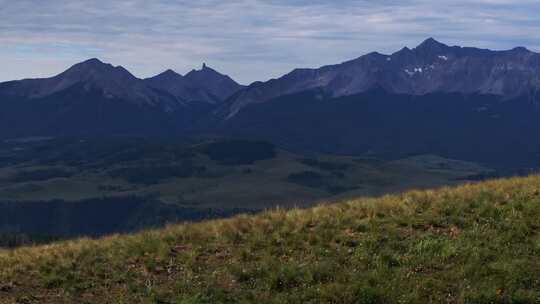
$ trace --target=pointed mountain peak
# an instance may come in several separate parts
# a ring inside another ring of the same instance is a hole
[[[531,51],[525,47],[519,46],[521,47],[516,47],[512,49],[513,52],[520,53],[530,53]]]
[[[219,77],[223,77],[227,75],[222,74],[205,64],[207,63],[203,63],[202,68],[198,70],[194,69],[184,76],[188,78],[199,77],[206,77],[210,76]]]
[[[199,70],[197,71],[204,72],[212,72],[220,74],[222,73],[217,72],[217,71],[210,67],[205,63],[203,63],[202,66],[203,67]]]
[[[403,47],[403,48],[396,52],[391,55],[393,57],[402,58],[410,56],[412,56],[413,53],[411,49],[407,47]]]
[[[58,77],[67,80],[65,83],[81,81],[90,81],[96,83],[105,84],[109,85],[114,82],[136,81],[138,79],[127,70],[121,66],[114,66],[108,63],[105,63],[98,59],[93,58],[74,65],[64,72],[54,77]]]
[[[216,70],[212,68],[205,63],[203,63],[201,69],[197,71],[204,72],[211,72],[216,73],[222,75],[224,75],[220,73]]]
[[[366,56],[371,57],[383,57],[388,56],[381,53],[374,51],[376,52],[371,52],[367,54],[366,55]]]
[[[404,47],[397,52],[398,53],[406,53],[411,52],[411,49],[405,46],[406,47]]]
[[[81,64],[85,64],[94,65],[105,64],[102,61],[97,58],[93,58],[89,59],[85,61],[81,62]]]
[[[354,62],[359,63],[365,62],[368,61],[375,61],[383,59],[385,59],[389,56],[378,52],[371,52],[367,54],[355,59],[351,61],[344,62],[343,64],[346,64]]]
[[[421,43],[423,44],[439,44],[439,42],[435,39],[432,37],[430,37],[428,38]]]
[[[437,49],[449,47],[447,45],[440,42],[431,37],[425,40],[418,46],[414,49]]]
[[[204,62],[201,70],[193,70],[185,75],[185,80],[189,82],[194,87],[202,88],[208,91],[213,95],[218,97],[219,99],[224,100],[242,87],[227,75],[219,73],[219,72],[211,68]]]
[[[156,82],[161,83],[177,83],[178,81],[182,81],[185,77],[171,69],[167,69],[167,70],[155,76],[147,78],[146,80],[153,82],[155,84]]]
[[[76,64],[72,67],[83,68],[113,68],[115,67],[108,63],[105,63],[102,61],[96,58],[92,58]],[[116,68],[120,68],[122,67],[118,67]]]
[[[182,77],[182,75],[178,73],[171,69],[167,69],[167,70],[163,72],[156,76],[160,76],[175,77]]]
[[[102,62],[102,61],[96,58],[92,58],[74,65],[69,69],[65,72],[86,73],[90,71],[100,71],[100,72],[112,70],[116,69],[120,71],[126,70],[121,67],[120,66],[115,68],[115,67],[110,64]]]
[[[160,86],[166,85],[164,86],[171,86],[169,85],[175,86],[184,83],[184,76],[178,73],[171,69],[167,69],[167,70],[155,76],[151,77],[145,79],[145,81],[150,81],[148,82],[155,86],[157,85]]]
[[[43,83],[32,90],[29,94],[32,98],[43,97],[58,92],[62,91],[78,84],[84,86],[84,91],[97,89],[102,92],[106,92],[107,96],[112,96],[126,98],[140,99],[141,93],[146,90],[139,85],[140,80],[134,76],[128,71],[120,66],[114,66],[108,63],[105,63],[96,58],[92,58],[79,63],[75,64],[65,71],[50,78],[42,79]]]

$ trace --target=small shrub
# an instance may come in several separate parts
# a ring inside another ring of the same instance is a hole
[[[274,291],[280,292],[284,292],[289,290],[300,286],[305,279],[305,274],[303,270],[297,266],[291,265],[284,265],[282,266],[278,266],[276,270],[270,274],[270,289]]]
[[[355,302],[358,304],[380,304],[387,303],[382,292],[372,287],[366,286],[358,286],[355,291],[354,293],[356,300]]]

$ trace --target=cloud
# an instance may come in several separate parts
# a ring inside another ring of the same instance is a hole
[[[412,47],[430,35],[446,43],[500,49],[521,45],[540,51],[540,20],[535,12],[540,11],[539,1],[479,0],[434,1],[420,0],[405,1],[385,0],[231,0],[227,1],[207,0],[192,1],[180,0],[119,0],[115,1],[95,0],[47,0],[0,0],[0,80],[48,76],[60,72],[73,63],[92,57],[97,57],[117,65],[123,65],[139,77],[148,77],[170,67],[183,74],[205,62],[245,83],[279,76],[297,67],[313,67],[345,61],[374,50],[390,53],[404,46]]]

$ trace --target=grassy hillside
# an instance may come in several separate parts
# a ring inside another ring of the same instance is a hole
[[[241,216],[231,219],[173,226],[166,229],[126,236],[114,236],[98,240],[79,240],[42,247],[23,248],[12,251],[0,251],[0,303],[538,303],[540,299],[540,176],[532,176],[426,191],[416,191],[374,199],[360,199],[305,210],[273,211],[254,216]]]

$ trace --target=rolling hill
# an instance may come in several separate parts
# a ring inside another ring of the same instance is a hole
[[[126,236],[113,236],[96,240],[84,239],[39,247],[0,251],[0,303],[284,303],[537,303],[540,298],[540,176],[531,176],[425,191],[415,191],[373,199],[360,198],[304,210],[275,210],[252,216],[238,216],[231,219],[173,226],[163,229]]]
[[[131,232],[172,223],[230,216],[235,214],[262,211],[279,205],[284,208],[309,207],[321,201],[340,200],[347,197],[379,195],[414,188],[423,188],[458,184],[471,179],[484,178],[494,172],[490,169],[477,164],[424,155],[389,161],[379,159],[329,155],[299,155],[279,148],[267,142],[232,140],[196,141],[114,137],[116,138],[80,138],[34,139],[26,142],[18,140],[0,143],[0,246],[15,246],[26,242],[83,236],[100,236],[112,233]]]

